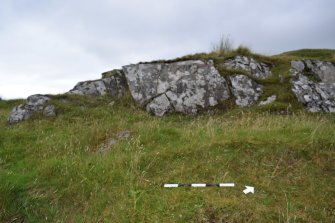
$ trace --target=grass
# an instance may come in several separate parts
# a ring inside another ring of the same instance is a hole
[[[175,114],[160,118],[152,116],[136,106],[129,95],[110,106],[111,99],[106,97],[90,97],[70,95],[59,95],[51,96],[59,114],[55,117],[45,118],[37,115],[33,119],[14,125],[8,125],[7,118],[12,108],[24,100],[0,101],[0,222],[225,222],[335,222],[335,149],[335,114],[313,114],[306,112],[296,100],[290,89],[289,76],[290,60],[313,55],[307,51],[290,52],[274,56],[257,55],[246,49],[241,48],[227,53],[217,52],[189,55],[169,62],[191,59],[212,59],[221,75],[226,76],[236,73],[242,73],[252,78],[247,72],[228,69],[221,65],[225,59],[240,54],[245,54],[273,65],[273,76],[264,80],[253,79],[264,86],[264,93],[261,100],[273,94],[277,95],[276,103],[241,110],[235,106],[232,98],[216,108],[211,116],[205,113],[194,116]],[[162,188],[163,183],[198,183],[235,182],[236,188]],[[125,130],[131,131],[131,139],[120,141],[105,153],[97,153],[99,146],[109,139],[116,138],[118,133]],[[255,186],[255,194],[245,196],[242,192],[245,185]]]
[[[54,118],[36,118],[13,126],[6,124],[6,119],[13,105],[20,101],[1,101],[0,188],[0,221],[7,222],[16,221],[35,222],[228,222],[331,222],[335,220],[334,188],[335,178],[334,157],[335,133],[329,129],[335,129],[335,115],[317,115],[301,112],[285,116],[275,114],[235,109],[224,112],[217,111],[214,115],[200,115],[196,117],[190,117],[177,114],[162,118],[153,117],[138,109],[130,99],[116,103],[113,107],[107,106],[109,98],[98,98],[94,100],[78,96],[56,96],[52,101],[60,106],[60,114]],[[236,188],[184,188],[168,189],[162,188],[162,183],[186,183],[203,182],[207,183],[236,182]],[[116,136],[117,132],[129,129],[132,133],[132,139],[120,142],[105,154],[97,154],[96,149],[105,139]],[[256,189],[256,194],[247,196],[242,193],[244,185],[253,185]]]
[[[333,49],[302,49],[300,50],[290,51],[280,54],[282,56],[290,56],[308,59],[312,59],[329,60],[335,62],[335,50]]]

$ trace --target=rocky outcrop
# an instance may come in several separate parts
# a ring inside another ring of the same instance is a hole
[[[246,71],[256,78],[263,79],[270,77],[272,75],[271,70],[272,66],[269,64],[265,64],[267,63],[260,62],[250,57],[242,56],[236,56],[233,58],[225,60],[224,65],[225,66],[231,69],[240,69]]]
[[[71,90],[67,93],[73,94],[86,95],[95,96],[99,96],[108,95],[115,98],[120,99],[125,93],[127,89],[127,83],[125,78],[124,75],[121,70],[115,70],[109,72],[103,73],[103,78],[101,79],[89,81],[80,82]],[[108,75],[108,74],[112,74],[113,75]]]
[[[157,62],[133,64],[125,66],[120,70],[113,70],[102,74],[102,78],[97,80],[80,82],[67,93],[74,94],[95,96],[106,95],[118,99],[122,98],[128,90],[137,104],[156,116],[162,116],[174,112],[179,112],[187,114],[195,114],[200,110],[208,110],[231,97],[235,97],[235,103],[241,107],[248,107],[256,104],[261,105],[266,105],[274,102],[278,96],[273,95],[258,103],[260,97],[263,93],[264,86],[257,83],[271,75],[272,65],[257,61],[253,58],[242,56],[237,56],[224,61],[224,65],[232,69],[240,69],[246,71],[249,75],[240,73],[230,74],[225,77],[221,76],[211,60],[206,61],[198,60],[189,60],[177,62]],[[335,112],[335,65],[330,62],[315,60],[297,60],[291,62],[291,78],[292,90],[299,102],[306,106],[309,111],[316,112]],[[28,97],[25,103],[15,107],[10,114],[9,123],[16,123],[20,121],[29,119],[35,113],[40,113],[46,116],[56,116],[55,106],[49,104],[50,98],[44,95],[33,95]],[[278,84],[283,84],[285,80],[283,76],[279,75]],[[115,102],[114,100],[108,105],[113,106]]]
[[[235,102],[238,106],[243,107],[248,107],[255,104],[263,92],[263,86],[257,83],[250,78],[246,76],[241,74],[237,74],[229,77],[231,82],[232,90],[232,92],[236,99]]]
[[[150,112],[158,116],[161,116],[174,111],[189,114],[193,114],[197,113],[199,109],[206,109],[215,105],[229,98],[229,92],[227,82],[219,73],[215,68],[212,61],[189,60],[180,62],[168,63],[157,63],[137,64],[124,66],[123,70],[127,79],[129,88],[132,95],[136,102],[141,106],[146,108]]]
[[[35,95],[32,95],[28,97],[25,103],[17,106],[13,108],[8,120],[10,124],[12,124],[31,118],[33,114],[37,113],[41,113],[45,116],[54,116],[56,115],[55,106],[48,103],[50,99],[50,98],[44,95],[40,95],[39,94]]]
[[[309,111],[314,112],[335,112],[335,66],[330,62],[321,61],[317,60],[302,60],[298,61],[291,61],[291,75],[293,76],[291,81],[292,85],[292,90],[296,96],[299,102],[306,106]]]

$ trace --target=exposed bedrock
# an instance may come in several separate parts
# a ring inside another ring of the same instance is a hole
[[[299,60],[291,62],[292,89],[298,100],[300,102],[311,112],[335,112],[335,67],[333,63],[324,61],[316,60]]]
[[[229,98],[229,92],[227,83],[224,77],[221,76],[214,66],[212,61],[189,60],[187,61],[168,63],[156,63],[136,64],[125,66],[123,68],[128,84],[131,93],[135,101],[150,112],[159,116],[175,111],[187,114],[195,114],[201,109],[206,109],[215,105]]]

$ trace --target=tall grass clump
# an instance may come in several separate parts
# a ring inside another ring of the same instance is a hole
[[[232,40],[229,35],[222,35],[218,42],[212,44],[212,52],[216,52],[222,54],[229,53],[233,51],[233,45],[234,45]]]
[[[252,50],[248,47],[244,45],[240,44],[237,48],[234,48],[233,40],[231,39],[229,35],[225,36],[226,35],[222,35],[218,42],[212,44],[211,53],[212,54],[216,54],[220,56],[231,57],[238,55],[248,56],[252,56],[253,54]]]

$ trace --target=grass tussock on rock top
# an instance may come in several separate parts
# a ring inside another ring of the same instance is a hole
[[[110,99],[102,97],[94,98],[78,96],[56,96],[52,100],[61,110],[58,116],[53,118],[35,118],[16,125],[7,125],[7,118],[13,106],[22,101],[0,101],[0,222],[216,222],[331,222],[335,220],[334,186],[335,182],[335,149],[335,116],[331,114],[312,114],[302,111],[294,112],[290,115],[281,115],[250,109],[233,109],[224,112],[218,111],[211,115],[201,114],[195,117],[175,114],[162,118],[154,117],[137,108],[131,99],[116,102],[113,106],[109,105]],[[236,182],[236,188],[179,188],[169,189],[161,187],[163,183],[220,183],[223,182]],[[100,146],[109,139],[114,138],[122,131],[130,131],[131,137],[125,140],[120,140],[108,150],[103,153],[96,153]],[[245,185],[255,186],[255,194],[245,196],[242,192]]]

